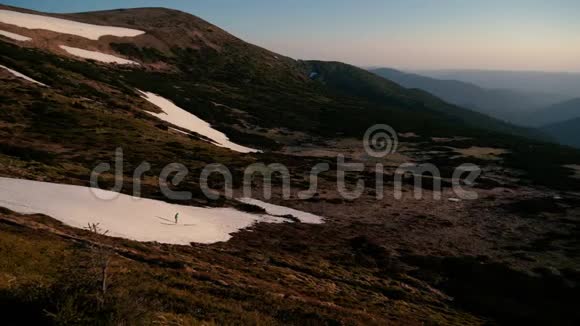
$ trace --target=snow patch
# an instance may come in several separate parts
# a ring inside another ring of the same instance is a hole
[[[143,31],[126,28],[88,24],[69,20],[39,15],[18,12],[7,10],[0,10],[0,22],[29,29],[38,29],[47,30],[59,33],[75,35],[94,40],[98,40],[102,36],[108,35],[120,37],[133,37],[146,33]]]
[[[248,214],[231,208],[208,208],[177,205],[155,200],[139,198],[98,189],[9,178],[0,178],[0,206],[4,207],[23,214],[42,214],[50,216],[72,227],[85,228],[91,223],[99,223],[101,228],[108,231],[111,236],[146,242],[154,241],[168,244],[187,245],[192,242],[208,244],[231,239],[230,234],[259,222],[274,223],[284,223],[285,219],[273,216]],[[179,214],[177,225],[175,221],[175,213]],[[104,200],[99,198],[115,198],[111,200]]]
[[[18,41],[29,41],[33,39],[29,37],[28,37],[18,34],[2,30],[0,30],[0,35]]]
[[[252,205],[260,207],[266,210],[267,213],[274,216],[283,216],[290,215],[298,219],[303,223],[316,224],[322,224],[324,219],[324,218],[313,214],[290,208],[267,203],[262,201],[251,198],[238,198],[237,200],[243,203]]]
[[[212,140],[217,146],[228,148],[236,152],[247,153],[258,152],[258,150],[233,143],[229,139],[225,134],[211,127],[211,125],[203,120],[179,107],[169,100],[150,92],[139,91],[144,99],[162,109],[164,111],[160,113],[146,112],[160,119],[182,128],[206,137]]]
[[[181,130],[176,128],[170,127],[169,129],[177,132],[188,136],[192,136],[192,134]]]
[[[15,76],[15,77],[27,80],[27,81],[43,86],[48,87],[48,86],[29,77],[25,75],[7,67],[2,65],[0,65],[0,68],[6,70]]]
[[[73,55],[79,57],[93,60],[106,63],[127,64],[133,64],[140,65],[136,62],[111,55],[95,51],[91,51],[72,47],[61,45],[60,44],[60,48]]]

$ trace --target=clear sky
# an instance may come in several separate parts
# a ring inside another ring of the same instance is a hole
[[[75,12],[105,9],[139,7],[166,7],[187,11],[213,23],[247,41],[295,58],[304,59],[338,60],[362,66],[385,66],[407,69],[488,69],[580,72],[580,0],[402,0],[398,1],[382,0],[179,0],[154,1],[139,0],[0,0],[0,3],[50,12]]]

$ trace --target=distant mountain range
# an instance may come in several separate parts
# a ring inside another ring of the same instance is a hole
[[[580,98],[576,98],[571,100],[556,104],[546,108],[533,112],[530,116],[530,124],[540,127],[541,131],[549,135],[555,140],[564,145],[580,148]]]
[[[472,83],[449,79],[439,79],[387,68],[371,69],[375,74],[393,81],[405,87],[421,89],[441,98],[451,103],[471,109],[500,119],[522,124],[528,124],[525,119],[526,113],[546,107],[567,99],[567,96],[551,94],[544,92],[537,92],[509,89],[487,89]]]
[[[580,98],[576,98],[569,100],[552,105],[530,113],[526,119],[529,125],[534,126],[540,126],[549,125],[577,118],[580,118]]]
[[[525,92],[558,94],[570,98],[578,97],[580,94],[580,73],[556,72],[524,71],[505,71],[483,70],[436,70],[434,71],[415,71],[413,72],[421,75],[439,79],[448,79],[461,81],[474,84],[481,87],[489,89],[511,89]]]
[[[395,82],[407,88],[423,90],[459,106],[465,107],[496,118],[520,125],[538,128],[543,133],[550,136],[555,140],[565,145],[580,147],[580,133],[576,130],[580,130],[580,98],[568,98],[563,95],[558,95],[546,93],[509,89],[488,89],[472,83],[456,80],[439,79],[387,68],[378,68],[370,70],[377,75]],[[504,83],[503,86],[514,86],[516,85]],[[449,78],[456,75],[443,75]],[[461,77],[463,75],[457,72],[457,76]],[[548,91],[554,91],[551,87]]]

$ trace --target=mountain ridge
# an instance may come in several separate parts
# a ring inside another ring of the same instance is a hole
[[[566,97],[555,95],[534,93],[505,89],[487,89],[471,83],[450,79],[440,79],[404,72],[389,68],[377,68],[370,71],[388,79],[395,81],[406,87],[423,89],[454,104],[465,107],[496,118],[522,124],[526,122],[521,117],[523,113],[532,111],[558,102],[567,98]]]
[[[566,101],[560,102],[533,112],[532,111],[528,118],[529,124],[533,126],[541,126],[550,125],[565,121],[574,119],[580,117],[580,98],[575,98]]]
[[[389,118],[396,129],[407,130],[423,126],[423,132],[450,135],[457,129],[467,133],[480,128],[484,133],[488,130],[536,138],[543,138],[538,132],[508,124],[457,106],[450,105],[429,95],[407,90],[387,80],[375,78],[364,70],[347,64],[317,61],[297,61],[245,42],[238,38],[191,14],[167,9],[133,8],[129,9],[70,14],[78,21],[89,23],[111,24],[115,26],[137,28],[147,32],[132,38],[103,37],[96,41],[79,40],[77,44],[104,49],[111,53],[121,53],[126,59],[139,60],[145,71],[138,68],[124,69],[125,78],[131,78],[134,85],[141,89],[154,92],[155,88],[145,83],[154,75],[146,73],[167,74],[164,78],[157,78],[157,88],[168,80],[191,78],[198,81],[209,80],[233,83],[239,88],[260,88],[267,93],[291,92],[294,99],[300,97],[300,92],[308,91],[315,98],[329,86],[337,86],[340,80],[345,81],[333,96],[354,98],[351,107],[364,107],[361,123],[348,126],[352,135],[364,133],[365,126],[381,116]],[[281,115],[290,116],[303,115],[300,119],[305,120],[313,114],[307,109],[313,107],[324,112],[319,100],[312,103],[303,103],[304,108],[295,108],[293,113],[286,112]],[[308,78],[313,67],[324,68],[328,80],[322,82]],[[262,124],[267,122],[272,113],[266,113],[264,108],[259,111],[248,109],[244,112],[258,117]],[[185,106],[187,101],[174,91],[165,91],[164,96]],[[342,127],[337,118],[327,119],[325,129],[337,131]],[[335,111],[337,115],[360,115],[360,110],[345,109],[342,113]],[[66,42],[49,35],[46,44]],[[365,90],[361,93],[351,88],[358,83]],[[207,117],[210,112],[194,109],[196,113]],[[284,123],[298,118],[281,119]],[[333,73],[337,67],[342,67],[338,74]],[[413,112],[403,109],[410,106],[414,108]],[[296,127],[302,127],[300,123],[292,123]],[[55,52],[54,47],[49,46],[48,50]],[[52,15],[58,17],[67,17],[68,15]],[[191,90],[191,85],[181,85]],[[62,51],[57,49],[56,53],[61,55]],[[310,128],[311,132],[321,128]]]
[[[422,75],[442,79],[453,79],[474,84],[484,88],[495,89],[493,88],[513,89],[526,92],[546,92],[546,90],[554,94],[569,98],[576,97],[580,92],[580,72],[535,71],[484,70],[432,70],[416,71]]]
[[[577,148],[580,148],[580,117],[579,117],[567,120],[560,121],[542,126],[541,129],[542,130],[553,137],[555,139],[561,144]]]

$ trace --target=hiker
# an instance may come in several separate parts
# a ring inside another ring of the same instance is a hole
[[[178,224],[179,213],[176,213],[174,219],[175,217],[175,224]]]

